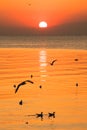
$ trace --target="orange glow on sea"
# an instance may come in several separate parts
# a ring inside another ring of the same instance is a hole
[[[6,48],[7,49],[2,48],[4,49],[0,49],[0,100],[1,98],[0,105],[0,129],[2,129],[6,128],[7,130],[11,127],[13,129],[24,130],[28,128],[30,128],[34,130],[38,127],[38,130],[43,129],[45,128],[50,130],[51,129],[58,130],[58,128],[65,130],[66,128],[76,130],[83,130],[85,125],[86,128],[87,114],[87,102],[86,104],[87,98],[87,68],[86,70],[87,62],[87,51],[85,50],[71,50],[49,49],[18,49],[10,48],[12,49]],[[38,113],[40,113],[42,110],[46,115],[49,111],[50,112],[56,111],[56,117],[50,119],[45,115],[43,121],[42,121],[34,116],[26,116],[28,115],[32,115]],[[12,85],[17,84],[27,79],[29,79],[34,81],[34,85],[28,84],[24,86],[20,87],[19,91],[15,94],[15,89]],[[58,61],[55,62],[54,66],[49,66],[49,62],[54,59],[54,56]],[[20,107],[19,102],[22,98],[24,104]],[[77,88],[76,86],[76,82],[78,82],[79,86]],[[41,89],[40,90],[39,85],[43,85]],[[75,61],[75,57],[76,58],[80,59],[77,61]],[[30,75],[32,74],[33,75],[32,80],[30,76]],[[29,124],[25,124],[28,120]]]

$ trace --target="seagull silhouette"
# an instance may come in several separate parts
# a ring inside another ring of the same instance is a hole
[[[43,118],[43,112],[39,113],[36,113],[36,117],[39,118],[37,117],[41,117],[42,120]]]
[[[56,59],[54,60],[50,63],[50,65],[54,65],[54,64],[57,60]]]
[[[19,105],[22,105],[23,103],[22,99],[19,103]]]
[[[32,78],[33,78],[33,75],[29,76]]]
[[[34,82],[30,80],[26,80],[24,81],[19,84],[18,85],[15,90],[15,94],[17,92],[20,87],[20,86],[24,85],[28,82],[32,83],[33,85]],[[16,86],[15,84],[14,86]]]
[[[27,124],[28,124],[28,120],[27,122],[24,123]]]
[[[76,83],[76,87],[78,87],[78,83]]]
[[[48,117],[52,117],[55,118],[55,112],[51,113],[48,113]]]
[[[42,88],[41,84],[39,87],[40,88]]]
[[[77,57],[76,59],[73,60],[78,61]]]
[[[12,86],[15,88],[16,88],[16,85]]]

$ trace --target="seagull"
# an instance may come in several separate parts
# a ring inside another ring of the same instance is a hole
[[[77,57],[76,59],[73,60],[78,61]]]
[[[40,88],[42,88],[41,84],[39,87]]]
[[[15,88],[16,88],[16,85],[12,86]]]
[[[41,117],[42,120],[43,118],[43,112],[39,113],[36,113],[36,117],[39,118],[37,117]]]
[[[26,82],[29,82],[33,84],[34,82],[30,80],[26,80],[24,81],[19,84],[18,85],[16,88],[15,93],[18,91],[19,87],[26,84]],[[16,86],[15,84],[14,86]]]
[[[28,120],[27,122],[24,123],[27,124],[28,124]]]
[[[19,105],[22,105],[23,103],[22,99],[19,103]]]
[[[51,113],[48,113],[48,117],[52,117],[55,118],[55,112]]]
[[[78,87],[78,83],[76,83],[76,87]]]
[[[32,78],[33,78],[33,75],[29,76]]]
[[[54,65],[54,63],[58,60],[53,60],[50,64],[50,65]]]

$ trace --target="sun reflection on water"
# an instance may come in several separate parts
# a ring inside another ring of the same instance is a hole
[[[40,74],[41,78],[41,81],[46,81],[47,73],[46,67],[47,65],[47,57],[46,50],[41,50],[39,56],[40,68],[40,72],[41,76]]]

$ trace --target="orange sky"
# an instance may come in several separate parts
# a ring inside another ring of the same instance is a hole
[[[48,26],[52,26],[60,24],[65,22],[69,20],[70,19],[72,19],[77,16],[81,14],[87,13],[87,0],[1,0],[0,3],[0,24],[5,25],[9,25],[10,23],[10,26],[16,25],[19,26],[19,25],[29,27],[38,27],[39,22],[43,20],[47,22],[48,24]]]

